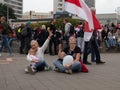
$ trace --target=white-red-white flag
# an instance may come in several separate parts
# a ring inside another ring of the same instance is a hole
[[[94,27],[92,17],[91,11],[84,1],[85,0],[65,0],[65,10],[71,13],[76,15],[81,18],[87,21],[89,25],[90,30],[94,29]]]
[[[94,23],[93,19],[93,15],[90,9],[84,1],[85,0],[65,0],[65,10],[73,14],[74,14],[83,19],[87,22],[86,23],[87,28],[85,29],[84,38],[85,41],[89,41],[92,35],[92,32],[95,28],[94,29],[95,25],[93,25],[97,23]]]

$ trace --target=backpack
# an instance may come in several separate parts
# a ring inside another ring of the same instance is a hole
[[[28,34],[27,27],[24,27],[21,31],[21,35],[23,36],[27,36]]]

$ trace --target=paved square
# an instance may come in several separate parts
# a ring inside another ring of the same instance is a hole
[[[86,66],[88,67],[90,72],[88,73],[77,73],[70,75],[53,71],[47,71],[36,73],[35,75],[25,74],[24,70],[28,63],[26,60],[26,56],[25,55],[21,55],[17,53],[15,53],[13,59],[11,60],[6,60],[6,58],[7,54],[5,53],[4,52],[2,57],[0,57],[0,90],[120,90],[120,53],[101,54],[102,60],[107,62],[103,65],[96,65],[94,62],[92,65]],[[50,56],[47,54],[46,53],[45,58],[48,63],[49,64],[53,66],[53,61],[58,57],[56,56]]]

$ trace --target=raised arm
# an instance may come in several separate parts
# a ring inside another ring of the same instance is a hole
[[[60,59],[64,59],[62,58],[66,55],[65,52],[62,51],[62,45],[60,43],[59,46],[58,56]]]

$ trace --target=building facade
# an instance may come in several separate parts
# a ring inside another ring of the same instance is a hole
[[[15,16],[16,14],[17,19],[22,19],[23,7],[23,0],[0,0],[0,3],[2,3],[8,6],[9,7],[11,7],[15,12]]]
[[[95,0],[84,0],[88,6],[89,7],[95,7]]]
[[[64,0],[54,0],[54,14],[57,12],[64,12]],[[86,4],[90,7],[95,7],[95,0],[85,0]]]
[[[28,19],[42,19],[53,18],[53,12],[46,13],[42,13],[33,11],[31,11],[23,13],[23,19],[22,17],[23,20]]]
[[[114,23],[115,24],[120,23],[120,15],[116,13],[110,13],[106,14],[98,14],[96,15],[100,22],[100,23],[104,25],[110,23]]]

